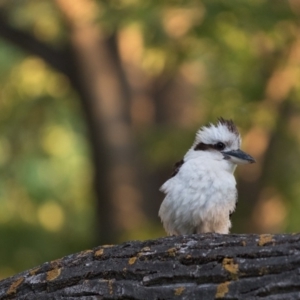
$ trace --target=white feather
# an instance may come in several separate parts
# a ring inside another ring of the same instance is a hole
[[[195,141],[192,147],[184,157],[184,162],[176,175],[165,182],[162,186],[160,190],[166,194],[165,198],[160,207],[159,215],[168,234],[186,234],[210,232],[224,233],[228,233],[231,226],[231,222],[229,216],[235,209],[237,195],[236,182],[233,173],[236,167],[235,163],[229,160],[224,159],[224,156],[218,151],[204,151],[194,150],[194,147],[200,142],[207,144],[214,144],[220,141],[226,145],[226,150],[239,149],[241,141],[240,136],[237,132],[230,131],[228,127],[220,122],[216,125],[212,125],[202,128],[197,132]]]

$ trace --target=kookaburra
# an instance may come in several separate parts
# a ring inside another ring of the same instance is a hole
[[[175,235],[212,232],[225,234],[229,233],[231,225],[230,215],[234,212],[237,200],[236,180],[233,174],[237,164],[243,164],[254,163],[255,161],[251,156],[240,150],[241,142],[241,138],[237,128],[232,120],[226,120],[219,118],[216,125],[210,124],[201,128],[197,133],[194,143],[182,160],[175,164],[175,169],[171,178],[163,184],[160,190],[166,194],[159,211],[159,215],[166,231],[170,235]]]

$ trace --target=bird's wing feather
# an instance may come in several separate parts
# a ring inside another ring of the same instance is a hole
[[[184,160],[183,159],[175,163],[173,171],[171,175],[171,177],[174,177],[179,171],[181,167],[184,163]]]

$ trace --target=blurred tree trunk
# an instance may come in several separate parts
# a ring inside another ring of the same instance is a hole
[[[129,96],[127,83],[123,76],[113,39],[109,42],[102,32],[95,20],[98,14],[98,8],[93,0],[79,0],[75,2],[71,0],[56,0],[56,3],[66,20],[70,31],[70,38],[75,58],[76,70],[83,108],[86,114],[90,133],[94,161],[95,177],[95,186],[97,193],[97,226],[98,242],[105,243],[115,242],[125,232],[139,226],[144,218],[141,208],[142,194],[139,188],[135,155],[135,147],[129,120]]]
[[[79,95],[85,115],[90,138],[95,174],[95,182],[97,213],[97,239],[99,243],[109,243],[117,241],[125,233],[139,228],[147,222],[144,211],[147,211],[147,218],[152,222],[158,222],[157,213],[162,197],[158,190],[164,179],[159,172],[143,174],[142,166],[136,152],[132,128],[137,131],[145,126],[157,124],[176,124],[181,112],[177,107],[183,107],[186,103],[186,91],[189,90],[176,73],[166,73],[156,78],[148,77],[136,66],[131,65],[127,66],[127,73],[123,73],[124,61],[120,60],[118,50],[119,46],[115,34],[109,37],[105,36],[94,19],[99,12],[93,0],[80,0],[75,2],[66,0],[56,0],[57,5],[67,23],[70,34],[70,46],[60,49],[56,49],[40,41],[28,32],[11,26],[6,18],[7,13],[4,8],[0,14],[0,35],[24,50],[42,58],[54,68],[66,75]],[[164,173],[170,173],[171,168]]]
[[[141,188],[139,184],[138,163],[130,119],[130,90],[120,61],[114,34],[109,37],[104,35],[95,20],[99,12],[96,3],[92,0],[79,0],[75,2],[67,0],[56,0],[57,6],[66,20],[70,34],[70,47],[58,50],[42,42],[26,31],[12,27],[6,17],[8,12],[3,8],[0,13],[0,35],[24,50],[42,58],[54,68],[66,75],[79,95],[86,118],[92,153],[95,176],[94,182],[96,191],[97,221],[96,229],[97,235],[97,243],[109,243],[118,241],[124,233],[140,227],[145,221],[142,205],[143,198]]]

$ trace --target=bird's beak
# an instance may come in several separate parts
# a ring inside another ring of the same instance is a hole
[[[254,163],[255,161],[255,159],[248,154],[239,149],[237,150],[224,151],[220,152],[224,155],[224,159],[230,160],[231,161],[236,164],[243,164]]]

